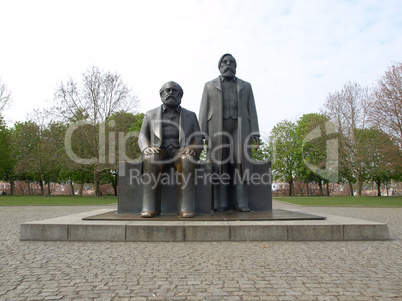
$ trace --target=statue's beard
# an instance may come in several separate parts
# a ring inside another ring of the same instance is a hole
[[[163,101],[164,104],[168,106],[173,106],[175,107],[180,105],[181,103],[181,99],[179,98],[177,99],[176,97],[172,96],[167,96]]]
[[[222,70],[222,75],[225,77],[233,78],[234,77],[236,73],[236,69],[234,67],[228,66],[226,67]]]

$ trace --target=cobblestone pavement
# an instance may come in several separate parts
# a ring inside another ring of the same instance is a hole
[[[23,222],[55,217],[103,208],[90,206],[68,207],[0,207],[0,300],[288,300],[402,300],[402,209],[298,207],[275,202],[274,209],[302,209],[319,214],[331,214],[388,223],[393,241],[347,242],[265,242],[145,243],[64,242],[19,242],[19,225]]]

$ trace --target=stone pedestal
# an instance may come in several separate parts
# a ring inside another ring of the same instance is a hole
[[[273,215],[279,215],[280,220],[242,220],[230,220],[200,221],[198,215],[193,219],[183,219],[175,221],[164,221],[162,216],[151,219],[123,220],[115,220],[122,215],[135,215],[133,214],[116,214],[115,210],[108,208],[44,220],[22,223],[20,229],[20,241],[106,241],[149,242],[176,241],[180,242],[195,241],[335,241],[366,240],[390,240],[388,226],[385,224],[343,217],[328,215],[325,220],[312,220],[309,213],[306,220],[292,219],[296,215],[297,219],[305,213],[298,211],[273,210]],[[102,215],[112,216],[112,221],[96,217]],[[293,220],[283,220],[287,218]]]
[[[141,173],[142,163],[136,163],[120,162],[119,169],[119,185],[118,208],[118,213],[141,213],[142,205],[143,182]],[[265,162],[260,164],[253,164],[252,169],[247,176],[250,184],[248,191],[249,197],[249,206],[252,211],[272,210],[271,172],[271,166],[270,162]],[[212,208],[211,203],[211,194],[212,190],[211,177],[211,170],[208,163],[202,161],[197,164],[195,182],[196,206],[196,213],[210,213]],[[177,213],[177,185],[173,182],[162,186],[162,194],[161,207],[162,213]],[[165,172],[170,177],[174,176],[174,168],[168,168]]]

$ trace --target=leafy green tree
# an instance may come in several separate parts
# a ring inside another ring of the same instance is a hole
[[[13,138],[12,131],[5,124],[2,117],[0,115],[0,179],[10,182],[11,190],[11,194],[15,194],[15,188],[14,181],[16,180],[15,173],[15,167],[16,163],[15,159],[13,155]]]
[[[11,190],[10,194],[15,194],[15,174],[14,170],[15,164],[15,160],[12,154],[13,148],[12,137],[12,133],[10,129],[6,125],[1,114],[3,110],[7,107],[11,100],[11,94],[6,87],[0,78],[0,179],[10,182]]]
[[[376,196],[381,196],[381,183],[388,183],[393,179],[398,179],[402,169],[401,160],[401,152],[399,148],[391,138],[390,136],[374,128],[362,130],[361,135],[364,135],[366,140],[366,152],[367,156],[366,160],[367,168],[367,179],[376,183],[378,191]]]
[[[144,117],[143,113],[136,114],[128,113],[121,111],[112,115],[106,127],[106,135],[108,136],[107,147],[109,151],[109,162],[111,166],[110,170],[105,170],[102,176],[101,180],[107,183],[111,183],[114,189],[115,196],[117,193],[119,172],[119,161],[134,160],[139,160],[141,156],[141,152],[138,145],[138,136]]]
[[[59,183],[64,180],[60,176],[61,171],[62,167],[62,158],[65,152],[64,145],[64,137],[66,130],[67,126],[63,123],[59,122],[50,122],[44,130],[43,134],[46,141],[45,149],[50,152],[49,156],[49,160],[51,165],[47,167],[45,178],[45,180],[48,185],[48,194],[51,195],[50,183]]]
[[[277,179],[281,178],[289,184],[289,192],[290,196],[294,196],[294,182],[296,175],[301,163],[301,148],[299,136],[297,130],[296,124],[287,120],[284,120],[277,124],[273,129],[269,137],[268,148],[268,157],[272,163],[272,168],[273,178]]]
[[[324,177],[308,167],[313,165],[317,170],[324,171],[326,167],[327,157],[327,135],[325,126],[329,119],[325,115],[314,113],[310,114],[304,114],[297,122],[296,132],[300,140],[302,160],[303,161],[299,166],[297,173],[298,178],[306,183],[308,195],[309,193],[309,183],[314,182],[318,182],[320,189],[320,194],[323,195],[322,183],[326,180]]]
[[[64,181],[69,183],[71,192],[74,196],[75,187],[74,189],[74,183],[79,184],[78,195],[83,195],[83,188],[86,182],[87,183],[93,182],[93,172],[94,166],[92,165],[81,164],[78,160],[71,160],[71,153],[81,159],[89,159],[97,155],[92,152],[93,145],[91,145],[93,135],[99,135],[97,132],[97,128],[88,122],[88,114],[82,109],[77,109],[73,116],[66,121],[66,131],[64,134],[64,152],[60,153],[59,161],[61,165],[60,176]],[[81,124],[74,129],[70,136],[68,136],[68,131],[76,124]]]
[[[256,150],[254,146],[252,149],[252,158],[253,160],[262,161],[268,161],[269,159],[269,153],[268,144],[262,140],[260,138],[260,144],[258,149]]]
[[[354,196],[354,191],[353,186],[356,182],[356,180],[351,171],[349,167],[346,165],[344,160],[340,160],[339,164],[338,183],[347,184],[348,184],[351,196]],[[339,151],[341,157],[343,153],[344,153],[341,145]]]
[[[118,163],[118,161],[127,159],[128,160],[137,160],[141,157],[141,152],[138,145],[138,138],[144,117],[144,113],[134,114],[120,111],[112,115],[106,127],[106,134],[108,138],[107,145],[109,152],[109,161]]]
[[[50,183],[50,181],[57,181],[59,170],[58,154],[63,150],[63,139],[62,134],[64,126],[56,123],[50,124],[46,127],[31,120],[24,122],[17,122],[14,126],[14,130],[15,150],[14,154],[17,161],[16,168],[16,172],[19,177],[30,180],[38,181],[40,185],[42,195],[45,195],[44,186],[44,182]]]
[[[36,181],[40,181],[40,178],[36,177],[33,171],[33,162],[34,160],[32,156],[33,153],[39,144],[39,138],[38,134],[39,128],[34,122],[30,121],[24,122],[16,122],[13,129],[14,137],[14,155],[17,163],[15,171],[18,178],[22,180],[22,179],[28,182]],[[43,182],[40,184],[43,185]]]

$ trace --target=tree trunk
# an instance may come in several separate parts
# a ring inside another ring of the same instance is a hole
[[[320,195],[323,196],[323,191],[322,182],[320,179],[319,183]]]
[[[289,196],[293,196],[294,194],[293,179],[292,179],[288,182],[289,184]]]
[[[81,185],[78,192],[78,195],[82,196],[83,194],[83,188],[85,180],[85,176],[84,172],[82,172]]]
[[[351,181],[347,182],[349,183],[350,193],[351,196],[354,196],[353,191],[353,186]]]
[[[117,185],[113,185],[114,193],[115,196],[119,195],[117,193]]]
[[[357,189],[356,196],[360,197],[362,192],[362,184],[363,184],[361,180],[359,179],[357,179]]]
[[[94,173],[94,184],[95,196],[99,197],[100,195],[101,197],[101,193],[99,189],[99,171],[95,170]]]
[[[28,189],[28,195],[31,195],[31,186],[29,181],[27,181]]]
[[[119,195],[117,193],[118,181],[118,177],[114,177],[113,182],[112,180],[112,185],[114,190],[114,194],[115,196]]]
[[[380,184],[381,186],[381,181],[376,181],[377,187],[377,196],[381,197],[381,187]]]
[[[50,182],[47,183],[48,185],[47,184],[48,192],[49,197],[51,195],[51,191]]]
[[[70,183],[71,195],[74,196],[75,194],[74,187],[72,179],[70,179]]]
[[[10,195],[15,195],[15,184],[14,180],[10,180]]]
[[[45,195],[44,191],[44,187],[42,179],[40,182],[41,194],[42,195],[44,196]]]
[[[327,185],[327,196],[330,196],[330,192],[329,183],[328,181],[326,187]]]
[[[306,182],[307,194],[307,196],[310,196],[309,188],[309,184],[310,183]]]
[[[112,180],[112,186],[114,190],[114,195],[117,196],[118,194],[118,189],[117,191],[118,185],[118,170],[115,170],[113,174],[114,176]]]

